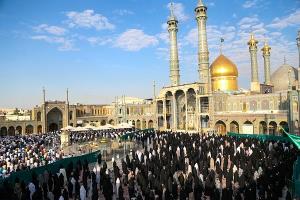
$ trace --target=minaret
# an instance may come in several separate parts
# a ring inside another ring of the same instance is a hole
[[[66,103],[69,104],[69,91],[67,87],[66,94]]]
[[[153,98],[154,102],[156,99],[156,83],[157,82],[153,81],[153,96],[154,100]]]
[[[207,40],[206,23],[207,19],[207,15],[206,10],[207,12],[207,7],[203,4],[202,0],[199,0],[198,3],[197,7],[195,9],[196,17],[198,28],[198,69],[200,82],[208,84],[209,82],[209,54]]]
[[[264,59],[264,70],[265,82],[263,82],[267,85],[271,85],[270,74],[270,52],[271,48],[268,44],[267,41],[265,41],[264,46],[261,50],[262,50]]]
[[[43,104],[45,104],[46,100],[46,93],[45,95],[46,92],[44,86],[43,88]]]
[[[69,122],[70,118],[69,113],[70,115],[69,108],[69,91],[67,87],[66,94],[66,122],[65,126],[69,126],[70,123]]]
[[[298,51],[299,55],[299,59],[298,74],[298,90],[300,90],[300,29],[298,32],[298,36],[296,40],[297,40]]]
[[[260,90],[260,85],[258,77],[258,71],[257,54],[257,46],[258,42],[259,41],[255,40],[253,33],[251,33],[250,39],[248,43],[249,47],[249,49],[251,60],[251,91],[255,92],[259,92]]]
[[[292,86],[291,73],[291,69],[289,69],[288,72],[288,90],[292,90]]]
[[[43,89],[43,97],[42,112],[42,129],[43,133],[46,133],[48,129],[46,126],[47,126],[47,122],[46,109],[46,91],[44,86]]]
[[[171,86],[178,86],[180,83],[180,73],[179,68],[178,49],[177,42],[178,22],[175,16],[174,17],[173,7],[173,3],[171,3],[171,14],[167,22],[170,41],[170,74]]]

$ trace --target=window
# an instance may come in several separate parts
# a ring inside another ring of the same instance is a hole
[[[37,115],[37,121],[41,121],[41,112],[38,112]]]

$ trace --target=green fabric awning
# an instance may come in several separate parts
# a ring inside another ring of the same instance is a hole
[[[300,150],[300,136],[298,136],[286,133],[286,134],[294,145]]]
[[[290,134],[282,127],[281,126],[281,130],[283,130],[283,131],[289,139],[290,141],[291,142],[296,146],[299,151],[300,149],[300,136],[295,135],[291,134]]]

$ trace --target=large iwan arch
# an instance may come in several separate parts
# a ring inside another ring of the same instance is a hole
[[[50,131],[57,131],[61,129],[62,127],[63,129],[63,115],[61,110],[56,107],[54,108],[47,113],[47,130]]]

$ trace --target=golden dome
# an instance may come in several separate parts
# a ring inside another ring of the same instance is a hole
[[[225,56],[221,54],[221,55],[217,57],[213,63],[212,63],[210,68],[211,76],[212,91],[216,92],[217,91],[234,91],[238,90],[238,81],[237,83],[238,71],[236,65],[226,57]]]
[[[238,75],[238,71],[236,65],[225,56],[221,54],[221,55],[217,57],[213,63],[212,63],[210,68],[211,76],[212,77],[230,76],[234,76],[237,77]]]

